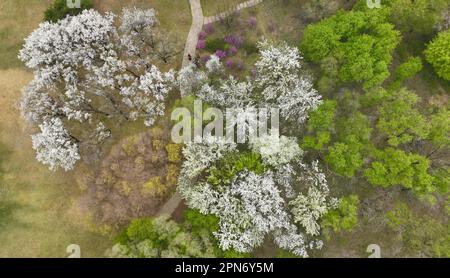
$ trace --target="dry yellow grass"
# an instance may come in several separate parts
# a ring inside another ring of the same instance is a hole
[[[73,174],[59,173],[52,173],[34,159],[34,152],[31,146],[31,141],[16,105],[20,95],[20,89],[31,80],[33,74],[17,69],[0,70],[0,153],[2,165],[3,178],[0,182],[2,192],[6,192],[8,205],[6,210],[0,214],[2,223],[0,227],[0,257],[61,257],[66,256],[65,249],[67,245],[74,243],[81,246],[83,256],[101,256],[110,243],[109,239],[88,232],[76,224],[81,221],[69,212],[72,202],[78,196],[78,191]]]
[[[18,52],[22,46],[23,40],[37,25],[42,20],[44,11],[50,4],[53,0],[0,0],[0,69],[20,67],[21,63],[17,58]]]

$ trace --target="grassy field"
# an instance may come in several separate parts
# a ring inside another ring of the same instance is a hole
[[[29,134],[31,130],[24,123],[17,108],[21,88],[32,79],[32,73],[26,70],[16,57],[26,36],[37,27],[43,16],[43,12],[53,0],[0,0],[0,107],[0,178],[0,246],[0,257],[67,257],[66,248],[69,244],[80,244],[82,257],[102,257],[107,248],[111,246],[111,237],[104,237],[86,230],[84,218],[75,211],[74,204],[80,193],[76,181],[85,174],[82,166],[71,173],[53,173],[36,161]],[[191,22],[188,0],[178,1],[176,11],[170,2],[165,0],[119,1],[102,0],[96,2],[96,8],[104,12],[111,10],[118,13],[124,6],[151,7],[157,9],[162,27],[173,30],[182,48]],[[119,139],[140,129],[131,124],[130,128],[122,126],[120,132],[115,134],[115,139]],[[179,57],[172,66],[177,67]]]
[[[52,0],[0,0],[0,64],[0,69],[4,69],[12,67],[18,67],[22,65],[17,58],[17,54],[23,44],[23,40],[37,25],[42,20],[44,10],[49,6]]]
[[[232,8],[240,3],[247,1],[245,0],[201,0],[202,7],[204,16],[211,16],[223,12]]]
[[[20,69],[0,70],[0,104],[2,108],[0,116],[0,149],[2,176],[0,183],[5,203],[2,207],[0,233],[0,257],[61,257],[66,256],[65,249],[68,244],[80,244],[84,257],[101,256],[109,244],[109,239],[87,232],[79,224],[80,220],[70,213],[73,200],[77,197],[78,189],[72,174],[56,173],[50,173],[47,168],[39,164],[35,159],[27,129],[21,119],[16,104],[22,86],[26,85],[33,76],[29,73]]]

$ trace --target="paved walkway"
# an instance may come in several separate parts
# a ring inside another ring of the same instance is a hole
[[[191,55],[192,58],[195,58],[196,47],[198,42],[198,36],[201,31],[203,26],[204,18],[200,0],[189,0],[191,8],[192,18],[192,24],[186,41],[182,65],[184,67],[189,65],[188,55]]]
[[[240,4],[229,10],[216,15],[204,18],[204,24],[212,23],[218,21],[223,18],[227,17],[238,11],[243,10],[241,9],[252,7],[257,5],[263,1],[264,0],[250,0]]]
[[[161,208],[157,215],[158,216],[166,215],[171,216],[180,204],[182,200],[182,198],[178,191],[175,191],[175,192],[172,196]]]
[[[247,8],[255,6],[262,2],[264,0],[250,0],[242,3],[229,10],[213,16],[207,17],[203,17],[203,11],[201,5],[200,0],[189,0],[191,8],[192,18],[192,24],[186,41],[182,65],[184,67],[189,65],[189,61],[188,56],[190,54],[192,58],[195,58],[196,51],[196,47],[198,42],[198,36],[202,29],[204,24],[212,23],[231,15],[235,12]]]

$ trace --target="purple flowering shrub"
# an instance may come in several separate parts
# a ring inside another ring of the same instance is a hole
[[[237,54],[238,50],[235,46],[231,46],[229,50],[229,55],[232,55],[230,56]]]
[[[206,45],[206,42],[203,40],[199,40],[196,47],[198,49],[205,49]]]
[[[204,31],[201,31],[198,36],[199,40],[205,40],[208,34]]]
[[[227,55],[227,54],[225,51],[221,50],[217,50],[215,53],[216,56],[220,59],[222,59],[226,57]]]
[[[224,41],[228,44],[232,46],[234,46],[238,48],[242,45],[244,41],[243,41],[242,37],[234,35],[230,34],[232,35],[227,35],[224,37]]]
[[[251,13],[245,17],[236,13],[226,18],[220,18],[220,22],[206,24],[198,36],[199,40],[197,46],[201,55],[200,61],[204,66],[214,53],[223,63],[224,67],[229,74],[239,76],[246,70],[246,58],[258,52],[253,41],[247,41],[247,38],[254,38],[253,33],[257,31],[258,25],[258,20],[255,12]],[[249,74],[255,76],[256,72],[249,67]],[[269,25],[268,28],[276,31],[276,25]]]
[[[228,69],[232,69],[234,66],[234,61],[231,59],[227,59],[225,63],[226,68]]]

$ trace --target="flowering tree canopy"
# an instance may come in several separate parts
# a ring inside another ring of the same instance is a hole
[[[151,126],[157,117],[163,115],[165,110],[164,101],[173,86],[174,72],[162,73],[152,62],[152,57],[160,57],[155,54],[157,47],[155,32],[156,19],[154,10],[123,9],[120,27],[116,28],[113,14],[102,15],[95,10],[86,10],[76,16],[69,16],[55,23],[44,22],[27,38],[19,56],[26,66],[34,71],[34,80],[23,90],[21,104],[22,116],[32,124],[42,124],[41,129],[57,125],[59,130],[64,130],[64,137],[80,137],[72,143],[71,152],[78,152],[77,144],[93,137],[105,139],[105,131],[101,137],[95,136],[99,125],[106,127],[106,122],[111,119],[133,121],[142,119],[146,125]],[[71,166],[63,165],[63,161],[55,158],[62,155],[55,149],[51,149],[56,144],[46,144],[47,152],[40,152],[37,157],[41,161],[53,161],[52,169],[62,168],[66,170],[73,169],[74,160],[80,159],[80,155],[72,155]],[[42,138],[52,133],[44,132],[37,136],[33,136],[41,141],[51,141],[53,138]]]
[[[40,126],[41,133],[32,135],[32,143],[33,147],[37,152],[37,160],[48,166],[51,170],[55,170],[61,167],[65,170],[71,170],[78,159],[80,159],[78,152],[78,147],[75,140],[71,138],[69,132],[64,127],[62,121],[58,118],[53,118],[48,121],[43,122]]]
[[[234,250],[240,252],[250,252],[262,244],[267,235],[272,234],[277,245],[299,256],[308,257],[307,249],[321,248],[322,242],[311,237],[318,236],[320,228],[316,222],[335,204],[334,199],[328,199],[329,192],[325,176],[318,167],[318,162],[308,165],[300,162],[302,152],[293,138],[283,136],[279,139],[281,145],[274,149],[267,145],[256,143],[253,148],[257,155],[250,160],[240,160],[241,167],[230,172],[219,168],[218,161],[238,151],[235,144],[225,143],[227,141],[210,138],[199,143],[187,143],[183,151],[185,157],[178,183],[178,190],[189,207],[198,210],[203,214],[213,214],[219,218],[219,230],[214,233],[222,250]],[[291,212],[287,210],[288,204],[284,198],[292,198],[296,196],[294,185],[298,180],[311,194],[307,195],[300,194],[290,203],[293,208]],[[223,171],[227,174],[234,173],[230,182],[211,180],[205,177],[210,176],[211,171]],[[273,170],[254,167],[255,158],[260,160]],[[298,222],[307,234],[303,234],[293,222]],[[231,155],[231,159],[236,156]]]
[[[260,57],[255,66],[255,77],[241,81],[232,76],[226,77],[220,62],[220,55],[214,54],[206,64],[207,72],[202,71],[191,65],[181,70],[178,79],[179,87],[188,94],[192,94],[211,104],[225,108],[248,107],[264,107],[279,108],[283,120],[299,123],[303,123],[307,118],[308,112],[316,109],[322,101],[321,97],[313,87],[309,76],[303,72],[301,62],[302,58],[298,48],[289,46],[285,43],[275,44],[263,39],[258,44]]]

